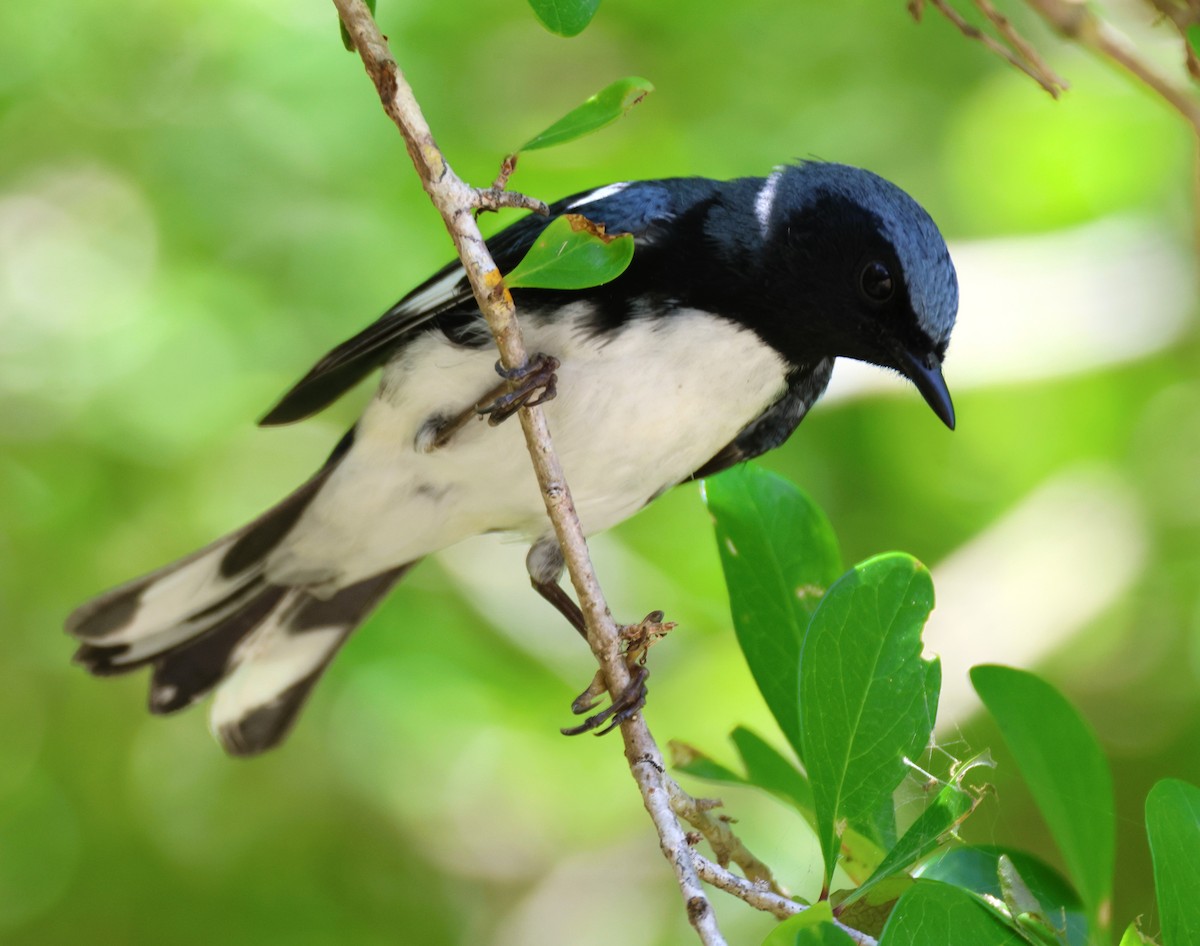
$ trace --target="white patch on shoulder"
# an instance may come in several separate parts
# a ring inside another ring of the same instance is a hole
[[[568,205],[567,209],[572,210],[586,204],[601,200],[619,193],[629,185],[629,182],[618,182],[598,188],[580,198]]]
[[[772,210],[782,172],[776,169],[767,179],[757,195],[755,202],[755,213],[760,225],[761,232],[764,238],[768,235]]]
[[[452,301],[462,293],[466,277],[462,267],[457,267],[440,279],[419,290],[397,307],[396,313],[417,313],[430,311]]]

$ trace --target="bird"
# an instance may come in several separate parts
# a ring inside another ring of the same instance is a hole
[[[321,411],[378,368],[379,386],[360,417],[313,476],[259,518],[188,556],[100,595],[74,610],[65,628],[79,643],[73,660],[99,677],[150,668],[149,711],[172,714],[213,693],[209,727],[229,755],[250,757],[280,744],[336,652],[386,594],[423,558],[479,533],[509,533],[530,542],[526,563],[534,587],[569,616],[576,607],[559,584],[564,567],[517,423],[482,423],[489,408],[494,422],[525,404],[541,400],[585,535],[612,528],[679,483],[706,477],[774,449],[788,439],[828,385],[837,358],[877,364],[910,380],[937,417],[952,431],[956,414],[941,370],[958,310],[958,280],[944,238],[927,212],[903,190],[867,169],[806,159],[778,166],[766,176],[720,180],[686,177],[614,183],[573,194],[498,231],[486,244],[500,271],[511,272],[553,218],[580,213],[612,235],[632,234],[635,250],[627,270],[601,286],[575,291],[521,288],[512,291],[527,348],[540,358],[507,396],[488,329],[459,262],[451,262],[402,298],[369,326],[322,357],[259,422],[267,427],[298,422]]]

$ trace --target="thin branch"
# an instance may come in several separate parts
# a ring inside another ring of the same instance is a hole
[[[740,877],[697,853],[694,857],[698,873],[704,881],[742,900],[756,909],[770,913],[781,920],[805,911],[808,906],[768,890],[764,885]],[[835,924],[858,946],[878,946],[878,941],[867,934],[834,920]]]
[[[1033,79],[1052,97],[1057,98],[1068,85],[1046,65],[1030,44],[1019,35],[1008,20],[991,6],[986,0],[976,0],[977,5],[1010,44],[1006,46],[987,33],[965,20],[958,11],[945,0],[927,0],[930,4],[957,28],[967,38],[980,42],[988,49]],[[908,9],[915,20],[920,20],[926,0],[909,0]]]
[[[806,909],[805,905],[772,891],[764,884],[752,881],[740,876],[696,853],[694,858],[699,875],[705,882],[742,900],[756,909],[770,913],[778,919],[783,920]]]
[[[1056,99],[1059,93],[1069,87],[1067,82],[1056,73],[1041,57],[1035,47],[1018,32],[1009,19],[994,7],[990,0],[973,0],[983,14],[994,26],[1005,42],[1039,74],[1048,82],[1058,87],[1058,92],[1050,91]]]
[[[1096,16],[1086,5],[1075,0],[1024,0],[1057,32],[1108,59],[1153,90],[1184,117],[1192,127],[1195,133],[1200,134],[1200,101],[1183,88],[1176,85],[1140,60],[1129,42],[1108,24]]]
[[[772,893],[786,895],[774,878],[770,868],[753,854],[731,828],[731,819],[713,814],[713,809],[722,807],[723,803],[715,799],[695,799],[669,777],[664,775],[664,780],[675,814],[696,828],[708,842],[714,853],[720,866],[725,867],[731,862],[737,864],[747,879],[758,885],[763,885]]]
[[[483,205],[482,191],[468,186],[454,173],[436,143],[412,91],[387,47],[387,43],[362,0],[333,0],[336,8],[379,94],[384,110],[399,128],[411,158],[425,188],[452,237],[479,306],[493,334],[503,367],[510,370],[524,367],[528,360],[518,327],[513,302],[477,228],[474,211]],[[605,675],[611,696],[616,699],[630,683],[630,673],[621,652],[619,630],[610,613],[589,558],[585,539],[541,408],[523,407],[518,413],[543,497],[586,621],[589,643]],[[716,918],[697,873],[685,832],[672,812],[662,780],[664,769],[661,753],[639,713],[621,724],[627,761],[659,835],[661,849],[673,867],[690,921],[704,946],[726,946]]]
[[[1178,32],[1184,53],[1185,66],[1193,79],[1200,80],[1200,58],[1189,40],[1188,33],[1191,27],[1200,24],[1200,4],[1195,0],[1185,3],[1178,3],[1171,0],[1145,0],[1159,16],[1172,22]]]

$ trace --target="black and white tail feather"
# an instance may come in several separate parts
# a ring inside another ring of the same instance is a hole
[[[355,442],[352,429],[313,478],[251,523],[191,555],[105,593],[76,609],[65,622],[67,632],[82,642],[73,659],[93,674],[105,677],[151,667],[149,710],[156,715],[180,711],[216,691],[210,715],[211,730],[227,752],[248,757],[281,743],[318,680],[347,638],[420,557],[347,584],[297,584],[294,576],[273,584],[267,574],[269,562]],[[327,354],[259,422],[265,426],[292,423],[317,413],[433,327],[454,345],[472,349],[491,341],[460,264],[451,263],[410,292],[374,323]],[[553,217],[596,195],[621,190],[612,186],[567,197],[552,206],[550,217],[527,216],[488,240],[489,249],[501,269],[512,269]],[[617,205],[608,220],[610,232],[643,232],[670,213],[664,194],[650,187],[647,200]],[[707,193],[712,181],[692,185]]]
[[[264,574],[266,559],[285,536],[336,465],[351,438],[347,437],[317,475],[253,522],[193,554],[110,591],[78,608],[66,621],[66,631],[83,641],[73,659],[92,673],[107,676],[151,666],[149,708],[153,714],[168,714],[184,709],[215,690],[210,727],[228,753],[252,756],[275,746],[285,737],[312,689],[345,640],[415,562],[396,567],[323,596],[312,590],[269,583]]]

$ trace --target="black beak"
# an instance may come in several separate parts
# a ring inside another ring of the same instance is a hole
[[[943,377],[940,360],[934,355],[916,356],[904,349],[899,349],[896,353],[898,366],[902,373],[912,381],[933,411],[950,430],[955,429],[955,413],[950,394]]]

